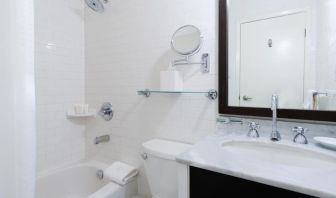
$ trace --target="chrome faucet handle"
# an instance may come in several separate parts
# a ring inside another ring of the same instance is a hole
[[[308,141],[304,134],[305,134],[305,132],[309,131],[307,130],[309,129],[305,128],[299,126],[295,126],[297,127],[293,127],[292,131],[296,133],[297,133],[294,137],[293,141],[294,143],[303,144],[308,144]]]
[[[258,138],[260,137],[259,132],[258,130],[260,129],[260,125],[254,122],[249,122],[248,127],[249,125],[249,131],[247,135],[249,137],[254,138]]]

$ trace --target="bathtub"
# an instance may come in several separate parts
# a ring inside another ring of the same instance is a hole
[[[106,168],[107,165],[102,163],[96,162],[88,162],[86,163],[82,163],[51,171],[47,173],[43,173],[37,177],[36,186],[36,198],[85,198],[89,197],[102,198],[127,198],[131,197],[135,195],[137,190],[135,181],[131,182],[127,187],[122,187],[118,185],[113,183],[114,187],[108,193],[104,192],[104,195],[100,196],[101,193],[96,193],[105,187],[112,184],[105,179],[99,179],[96,175],[97,171]]]

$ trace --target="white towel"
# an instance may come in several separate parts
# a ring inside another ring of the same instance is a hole
[[[104,176],[105,178],[110,180],[121,185],[124,185],[128,183],[133,180],[138,173],[138,171],[136,168],[124,163],[120,162],[115,162],[104,171]]]

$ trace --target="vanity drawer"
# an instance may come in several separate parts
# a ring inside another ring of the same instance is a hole
[[[259,183],[230,176],[206,170],[194,167],[190,167],[190,198],[208,198],[235,197],[244,197],[248,195],[250,197],[271,197],[296,198],[313,197],[308,195],[307,195],[283,189]]]

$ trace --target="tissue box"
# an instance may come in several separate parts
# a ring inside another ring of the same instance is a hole
[[[183,91],[183,76],[181,72],[177,71],[161,71],[160,74],[160,89],[163,91]]]

